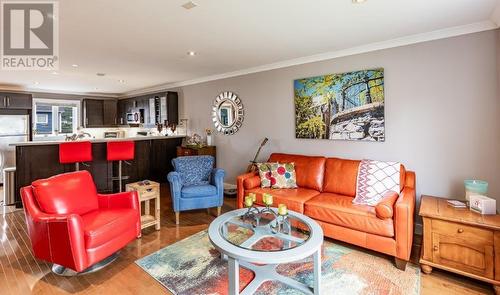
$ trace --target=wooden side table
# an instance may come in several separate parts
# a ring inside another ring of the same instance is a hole
[[[160,230],[160,187],[159,183],[151,181],[143,181],[127,184],[126,187],[126,191],[137,191],[139,196],[139,200],[140,208],[142,207],[142,203],[144,202],[144,215],[141,208],[141,229],[154,225],[156,230]],[[153,214],[151,214],[150,207],[150,201],[154,199],[154,205],[155,209]]]
[[[423,273],[430,274],[434,267],[453,272],[493,284],[496,294],[500,294],[500,215],[483,215],[471,211],[467,208],[463,209],[453,207],[447,204],[447,199],[428,196],[422,196],[419,215],[423,217],[423,242],[420,262]]]
[[[177,146],[177,157],[188,156],[206,155],[210,155],[214,157],[214,159],[216,160],[216,150],[216,146],[207,146],[198,148],[194,147],[191,147]],[[214,163],[214,167],[215,165],[215,161]]]

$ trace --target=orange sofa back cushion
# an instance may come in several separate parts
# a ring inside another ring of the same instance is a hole
[[[326,157],[297,155],[290,154],[272,153],[268,161],[268,162],[272,162],[287,163],[294,162],[295,166],[297,185],[302,188],[307,188],[322,191],[325,165]]]
[[[336,158],[327,158],[325,165],[325,174],[324,179],[323,192],[340,194],[355,197],[356,193],[357,177],[360,160],[352,160]],[[400,190],[402,191],[405,185],[406,171],[404,165],[401,165],[400,176]]]
[[[323,191],[328,193],[332,193],[344,195],[354,197],[356,194],[356,188],[358,169],[360,161],[358,160],[351,160],[336,158],[327,158],[325,165],[325,173]]]

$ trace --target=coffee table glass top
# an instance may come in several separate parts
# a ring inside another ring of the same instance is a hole
[[[220,233],[223,238],[230,243],[241,248],[255,251],[268,252],[281,251],[295,248],[305,243],[310,238],[310,227],[299,218],[294,216],[288,215],[285,222],[283,217],[278,217],[271,213],[265,213],[255,218],[255,216],[245,216],[244,213],[239,215],[233,216],[221,223],[220,229]]]

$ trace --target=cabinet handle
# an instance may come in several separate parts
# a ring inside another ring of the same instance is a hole
[[[434,251],[438,251],[438,246],[436,245],[434,245],[433,248]]]
[[[458,228],[457,232],[459,233],[463,233],[464,230],[462,228]]]
[[[6,97],[4,97],[3,102],[4,107],[8,106],[7,105],[6,101]]]
[[[7,101],[7,107],[11,106],[10,105],[10,97],[8,96],[6,97]]]

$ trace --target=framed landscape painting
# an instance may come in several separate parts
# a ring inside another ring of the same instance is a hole
[[[385,141],[384,88],[384,72],[382,68],[336,74],[332,74],[294,80],[295,122],[296,138],[371,141]]]

